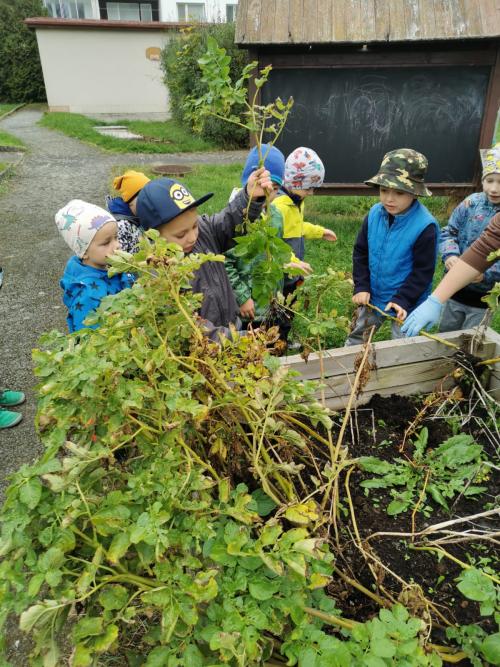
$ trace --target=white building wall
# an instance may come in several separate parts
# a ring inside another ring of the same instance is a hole
[[[237,0],[189,0],[189,2],[185,3],[180,0],[160,0],[160,20],[166,22],[174,22],[179,20],[178,8],[178,4],[199,4],[204,5],[205,11],[205,20],[208,22],[226,22],[226,5],[232,5],[237,6]]]
[[[168,115],[168,94],[158,60],[151,59],[150,47],[162,49],[174,33],[163,30],[135,30],[44,27],[36,30],[49,108],[53,111],[66,111],[90,115],[99,114],[146,115],[165,119]]]

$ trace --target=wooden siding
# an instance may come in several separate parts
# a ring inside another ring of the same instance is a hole
[[[500,37],[500,0],[239,0],[236,30],[236,43],[244,45],[261,44],[306,44],[396,42]]]

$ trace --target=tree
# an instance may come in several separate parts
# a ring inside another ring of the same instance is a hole
[[[0,69],[0,102],[37,102],[46,100],[45,88],[35,32],[31,30],[24,23],[24,19],[28,17],[47,15],[41,0],[0,0],[0,61],[2,65]]]

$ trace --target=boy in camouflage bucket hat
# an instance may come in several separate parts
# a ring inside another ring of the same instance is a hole
[[[432,193],[427,188],[424,183],[424,178],[426,174],[428,166],[427,158],[422,154],[412,149],[403,148],[391,151],[386,153],[377,174],[373,177],[365,182],[368,185],[382,186],[398,190],[419,196],[431,196]]]
[[[424,182],[428,164],[425,156],[413,149],[403,148],[388,152],[384,157],[378,173],[365,183],[379,187],[380,202],[373,206],[364,221],[355,244],[353,254],[354,303],[359,307],[346,345],[361,344],[369,328],[379,329],[385,318],[367,305],[372,304],[381,310],[394,312],[400,321],[427,297],[430,292],[437,254],[439,228],[436,221],[427,209],[418,200],[419,196],[431,195]],[[399,323],[392,321],[392,338],[402,338]]]

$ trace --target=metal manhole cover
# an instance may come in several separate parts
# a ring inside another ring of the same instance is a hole
[[[156,165],[151,168],[151,172],[164,176],[171,176],[180,177],[192,171],[191,167],[184,165]]]

